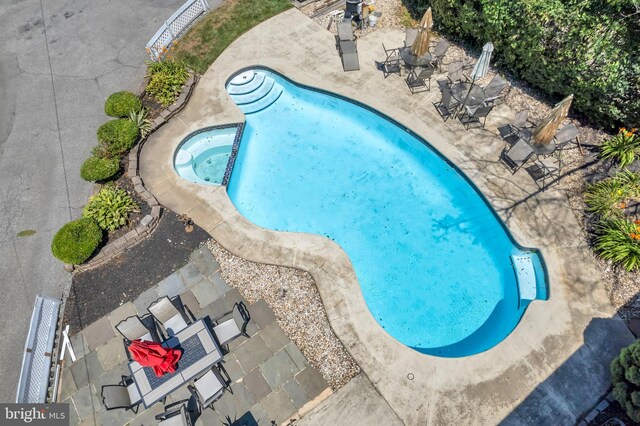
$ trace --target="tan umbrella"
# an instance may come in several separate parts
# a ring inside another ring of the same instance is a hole
[[[573,99],[573,94],[567,97],[557,104],[555,106],[549,114],[538,124],[533,133],[534,143],[546,145],[552,141],[560,125],[566,118]]]
[[[429,7],[420,21],[418,34],[412,46],[412,53],[417,56],[424,56],[429,50],[429,45],[430,31],[433,25],[433,20],[431,7]]]

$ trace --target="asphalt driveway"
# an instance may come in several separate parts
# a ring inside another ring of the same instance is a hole
[[[13,403],[27,329],[36,294],[60,297],[71,282],[70,277],[50,252],[51,239],[60,226],[79,215],[93,185],[79,178],[79,168],[96,143],[95,131],[108,118],[102,113],[103,102],[110,93],[123,89],[136,90],[144,74],[145,44],[163,22],[182,4],[184,0],[115,0],[98,2],[86,0],[13,0],[4,2],[0,7],[0,290],[0,338],[0,401]],[[28,236],[17,236],[22,231],[36,231]]]

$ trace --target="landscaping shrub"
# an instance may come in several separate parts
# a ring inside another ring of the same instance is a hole
[[[129,118],[137,127],[141,137],[144,138],[150,131],[152,127],[151,121],[147,115],[147,110],[143,108],[138,112],[130,111]]]
[[[624,216],[624,208],[626,207],[628,199],[634,194],[632,187],[626,183],[623,179],[614,177],[603,180],[589,186],[586,191],[584,196],[588,211],[597,215],[603,218],[620,218]]]
[[[625,128],[621,128],[617,135],[606,141],[602,144],[600,156],[605,159],[611,159],[617,163],[620,167],[625,167],[631,164],[635,161],[635,156],[640,150],[640,138],[637,134],[637,129],[634,128],[629,131]]]
[[[97,134],[98,139],[105,147],[108,152],[112,155],[116,155],[121,154],[128,150],[133,146],[138,135],[138,129],[135,124],[129,119],[115,119],[104,124],[98,129]]]
[[[604,221],[597,226],[597,235],[595,239],[595,248],[602,258],[608,260],[621,264],[627,271],[631,271],[640,267],[640,221],[633,222],[627,219],[612,219]]]
[[[53,255],[63,262],[71,264],[81,264],[91,256],[101,242],[103,235],[102,231],[94,221],[88,218],[82,218],[66,224],[57,232],[53,239],[51,247]]]
[[[184,84],[188,78],[188,73],[186,67],[183,62],[169,60],[158,62],[152,62],[148,63],[147,74],[148,72],[149,82],[145,90],[152,97],[165,107],[171,105],[180,93]]]
[[[636,422],[640,422],[640,340],[627,347],[622,349],[619,355],[610,363],[610,372],[612,377],[613,389],[613,396],[620,404],[624,409],[629,417]]]
[[[484,43],[491,40],[495,47],[494,62],[508,69],[517,76],[558,99],[573,93],[575,110],[583,113],[596,123],[611,128],[621,124],[630,127],[640,121],[640,64],[637,53],[640,36],[640,17],[632,0],[517,0],[505,1],[483,0],[403,0],[419,15],[431,5],[436,30],[467,42],[478,52]]]
[[[127,224],[129,213],[137,211],[139,207],[125,189],[118,188],[113,185],[105,185],[98,193],[90,198],[88,203],[84,209],[84,217],[89,218],[96,222],[100,228],[111,231]]]
[[[123,91],[117,92],[109,96],[105,103],[104,110],[105,114],[109,116],[119,118],[124,117],[128,117],[132,111],[136,113],[142,109],[142,104],[137,95],[127,91]]]
[[[80,176],[81,174],[82,179],[89,181],[100,181],[108,179],[115,175],[120,169],[119,158],[105,158],[94,156],[92,156],[85,161],[81,167]]]

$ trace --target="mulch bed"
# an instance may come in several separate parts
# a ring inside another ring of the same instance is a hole
[[[142,293],[188,262],[191,253],[210,237],[202,228],[195,226],[193,232],[186,234],[184,225],[175,213],[165,209],[155,230],[150,237],[124,252],[104,266],[88,271],[74,274],[70,293],[66,303],[63,324],[69,324],[72,335],[126,302],[134,300]]]

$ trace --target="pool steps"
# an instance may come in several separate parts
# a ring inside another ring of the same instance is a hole
[[[273,104],[280,96],[283,92],[282,86],[273,79],[264,73],[258,70],[251,70],[239,74],[231,79],[227,87],[227,91],[241,111],[246,114],[252,114],[263,110]]]

